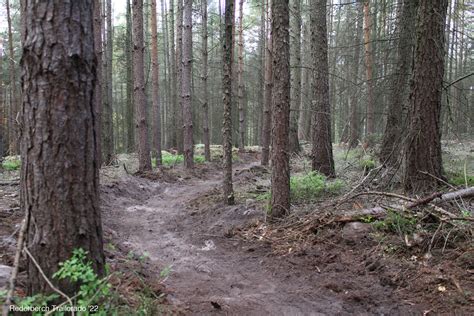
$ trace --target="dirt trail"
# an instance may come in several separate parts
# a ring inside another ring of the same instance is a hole
[[[219,172],[204,179],[190,179],[177,183],[161,183],[128,176],[119,182],[104,189],[105,219],[106,226],[114,230],[121,241],[139,254],[147,253],[159,274],[159,267],[172,266],[172,271],[165,284],[171,293],[169,298],[173,303],[183,307],[189,314],[198,315],[223,314],[238,315],[347,315],[351,314],[380,315],[412,314],[413,310],[390,299],[390,292],[379,285],[367,289],[368,296],[372,296],[376,299],[354,299],[349,292],[346,299],[323,286],[329,280],[313,266],[301,268],[290,261],[271,256],[269,247],[262,243],[247,243],[231,237],[225,238],[225,232],[235,225],[241,225],[249,220],[262,217],[261,211],[254,210],[243,205],[229,206],[222,205],[216,198],[218,194],[217,188],[222,178]],[[330,274],[331,281],[337,283],[342,282],[337,274]]]

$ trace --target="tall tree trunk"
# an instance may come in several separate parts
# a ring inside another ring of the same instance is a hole
[[[267,0],[267,17],[266,21],[267,25],[267,40],[265,62],[265,82],[264,105],[264,111],[262,129],[262,151],[261,164],[265,166],[269,164],[270,152],[271,135],[272,121],[272,88],[273,84],[272,79],[272,30],[270,26],[272,21],[271,2],[272,0]]]
[[[398,53],[397,60],[392,86],[390,93],[389,102],[387,113],[387,120],[382,142],[380,154],[380,161],[389,167],[394,167],[400,159],[399,151],[406,126],[406,119],[402,116],[405,111],[409,89],[409,83],[412,61],[412,54],[414,46],[414,38],[413,31],[415,27],[416,15],[416,1],[410,0],[404,0],[401,15],[399,19],[399,39],[397,49]]]
[[[308,60],[308,53],[304,53],[301,58],[302,70],[302,78],[300,100],[301,98],[299,108],[300,112],[298,123],[298,138],[302,140],[308,140],[310,135],[308,135],[307,130],[307,126],[310,125],[311,117],[308,107],[308,96],[310,88],[310,79],[309,75],[310,73],[309,69],[311,66]],[[302,51],[306,52],[310,51],[309,34],[309,29],[306,21],[302,26],[303,31],[303,35],[302,42],[303,47]]]
[[[169,39],[170,47],[169,47],[171,55],[170,61],[171,87],[171,99],[172,107],[171,111],[170,132],[170,144],[176,148],[178,147],[178,134],[177,130],[182,127],[177,125],[178,107],[178,92],[177,71],[177,67],[175,39],[175,27],[174,4],[174,0],[170,0],[170,6],[169,10],[170,20],[170,30]]]
[[[232,61],[233,39],[234,7],[234,0],[225,0],[225,30],[223,50],[223,78],[222,82],[224,111],[223,116],[223,147],[224,173],[223,190],[225,202],[229,205],[234,205],[234,196],[232,180],[232,122],[231,118],[232,108]]]
[[[148,130],[146,116],[146,101],[144,75],[144,45],[143,30],[143,0],[133,0],[133,72],[134,78],[133,101],[135,106],[136,116],[136,125],[138,136],[138,146],[139,172],[143,172],[150,171],[152,168],[150,156],[150,145],[148,135]]]
[[[261,7],[261,12],[259,36],[259,40],[258,47],[259,55],[258,60],[259,64],[258,83],[258,87],[257,108],[258,118],[255,130],[254,131],[254,144],[262,145],[261,141],[262,139],[261,133],[262,129],[263,115],[264,108],[263,103],[264,105],[265,77],[265,36],[266,32],[265,23],[266,19],[265,16],[266,8],[262,0]]]
[[[349,135],[349,148],[355,148],[358,144],[360,135],[359,124],[358,101],[358,87],[351,83],[350,110]],[[360,54],[360,45],[363,29],[363,4],[359,3],[357,5],[358,8],[357,19],[354,54],[352,62],[352,77],[354,82],[357,83],[358,81],[359,68]]]
[[[107,166],[114,162],[114,139],[113,116],[113,98],[112,93],[113,89],[112,74],[113,44],[112,14],[112,9],[111,0],[107,0],[106,4],[107,8],[105,13],[106,17],[106,32],[107,36],[106,45],[106,57],[104,61],[105,67],[106,89],[106,96],[104,104],[104,118],[103,123],[104,127],[103,148],[104,162]]]
[[[192,74],[192,0],[184,0],[184,9],[183,28],[182,51],[182,96],[181,100],[183,108],[183,121],[184,135],[183,140],[184,164],[186,169],[194,169],[194,154],[193,131],[193,114],[191,94]]]
[[[202,72],[203,98],[202,106],[203,114],[203,133],[204,151],[205,161],[211,161],[210,148],[209,121],[209,104],[208,81],[208,30],[207,25],[208,21],[207,6],[207,0],[201,0],[202,26],[202,67]]]
[[[96,123],[94,114],[95,58],[93,30],[93,1],[46,1],[28,1],[24,9],[27,36],[23,44],[22,73],[23,91],[27,92],[23,101],[22,114],[24,118],[21,139],[22,166],[21,171],[21,204],[28,217],[27,239],[26,246],[38,263],[47,278],[67,294],[73,296],[78,286],[51,277],[57,271],[59,263],[69,259],[74,249],[81,248],[86,251],[94,269],[101,275],[104,271],[105,260],[103,250],[101,215],[99,204]],[[27,260],[28,292],[32,294],[52,292],[49,285],[32,261]],[[46,6],[49,14],[43,13]]]
[[[103,80],[102,63],[102,27],[101,7],[99,2],[94,4],[93,20],[94,40],[94,45],[96,58],[97,62],[96,73],[96,78],[94,92],[94,113],[96,120],[96,135],[102,135],[101,121],[102,115],[102,84]],[[101,166],[102,164],[101,137],[96,138],[97,144],[97,155],[98,165]]]
[[[243,58],[244,45],[243,38],[243,8],[244,0],[239,0],[239,23],[238,21],[239,29],[238,56],[238,97],[239,123],[239,151],[243,151],[245,146],[245,138],[244,109],[244,98],[243,93],[244,93],[243,70],[244,65]]]
[[[127,86],[126,91],[127,115],[127,152],[130,153],[135,151],[135,118],[133,96],[133,73],[132,42],[132,16],[131,9],[130,0],[126,0],[127,4],[126,9],[126,39],[125,43],[126,63],[126,82]]]
[[[7,17],[8,34],[9,50],[9,75],[11,95],[10,103],[11,107],[10,114],[10,122],[9,126],[10,130],[10,134],[9,141],[10,139],[9,149],[10,155],[16,155],[18,152],[18,148],[19,134],[17,120],[18,110],[18,105],[19,99],[17,91],[16,73],[15,66],[15,60],[13,43],[12,24],[10,12],[10,5],[9,0],[6,0],[5,2]]]
[[[290,114],[290,70],[289,63],[290,59],[289,36],[289,0],[273,0],[271,9],[272,13],[273,61],[273,78],[272,113],[272,166],[271,181],[272,185],[271,204],[271,218],[279,218],[290,212],[290,179],[289,156],[289,136]]]
[[[367,128],[367,136],[369,136],[375,132],[374,117],[374,93],[373,70],[373,59],[371,47],[371,24],[369,0],[364,0],[364,37],[365,59],[366,68],[367,90],[368,97],[367,104],[366,116]]]
[[[152,47],[151,51],[152,67],[152,87],[153,117],[154,121],[153,128],[153,154],[156,159],[157,165],[161,165],[162,161],[161,148],[161,106],[160,102],[159,79],[158,46],[157,21],[157,9],[156,0],[151,0],[151,27]]]
[[[300,146],[298,136],[298,128],[299,112],[301,100],[301,38],[301,0],[291,0],[292,4],[292,14],[290,18],[290,30],[292,34],[290,38],[291,44],[290,64],[291,66],[291,101],[290,124],[289,140],[290,144],[290,153],[296,153],[300,151]]]
[[[176,54],[177,76],[177,84],[176,105],[177,105],[175,118],[177,146],[178,153],[183,153],[183,104],[181,95],[183,87],[183,82],[182,78],[183,70],[183,8],[183,0],[177,0],[176,25]]]
[[[406,166],[404,184],[406,190],[419,192],[432,190],[439,185],[438,179],[443,177],[441,146],[440,116],[444,69],[445,22],[447,13],[448,0],[433,1],[427,0],[420,0],[417,21],[417,35],[414,62],[413,82],[411,88],[411,96],[410,123],[406,146]]]
[[[320,172],[329,177],[334,177],[335,173],[332,149],[331,132],[331,108],[329,102],[329,79],[328,52],[326,10],[326,0],[312,0],[311,23],[312,26],[311,39],[313,59],[313,71],[312,90],[314,94],[312,102],[313,117],[312,122],[312,170]]]
[[[5,105],[3,97],[3,89],[4,89],[2,76],[0,76],[0,169],[2,168],[1,163],[5,154],[5,150],[6,140],[5,133],[7,129],[5,124],[6,120],[5,121],[7,111],[5,109]],[[4,52],[0,51],[0,74],[4,73],[3,72],[3,53]]]

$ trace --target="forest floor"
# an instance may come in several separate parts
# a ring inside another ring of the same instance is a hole
[[[353,315],[389,315],[474,314],[474,251],[471,235],[458,233],[442,227],[435,234],[426,232],[421,241],[396,231],[379,230],[369,218],[347,223],[328,221],[327,210],[360,209],[386,202],[379,198],[359,197],[336,207],[334,200],[340,200],[364,175],[361,165],[366,153],[356,157],[340,148],[336,149],[337,167],[346,185],[340,192],[331,192],[315,200],[294,205],[294,215],[282,223],[270,224],[266,222],[264,196],[269,187],[269,172],[258,164],[258,152],[252,151],[239,155],[234,171],[236,206],[223,205],[220,190],[222,174],[216,163],[197,164],[194,174],[189,174],[179,166],[171,166],[147,175],[132,175],[136,163],[134,157],[124,155],[119,157],[120,165],[103,168],[101,172],[101,190],[106,256],[113,271],[121,271],[123,275],[111,281],[125,297],[129,291],[144,293],[123,299],[137,309],[167,313],[202,315]],[[21,218],[18,208],[18,187],[14,185],[0,186],[0,214],[2,221],[0,225],[0,264],[11,265],[15,241],[13,234]],[[452,149],[450,159],[458,161],[456,167],[472,168],[472,162]],[[305,173],[309,166],[302,156],[292,163],[292,174]],[[464,202],[468,211],[473,212],[473,200]],[[400,221],[397,227],[414,224]],[[472,234],[472,225],[467,230]]]

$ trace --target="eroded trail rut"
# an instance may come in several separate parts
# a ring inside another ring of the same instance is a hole
[[[167,288],[171,291],[170,300],[192,315],[227,314],[234,315],[306,315],[393,314],[406,314],[397,309],[397,304],[389,300],[368,308],[364,305],[341,299],[320,285],[319,273],[301,273],[298,267],[280,258],[271,256],[269,247],[262,243],[251,244],[234,238],[225,238],[225,232],[233,225],[241,225],[255,217],[261,218],[262,214],[243,205],[229,206],[222,205],[216,198],[222,175],[216,174],[205,179],[189,179],[180,183],[161,183],[129,176],[104,189],[105,218],[106,226],[114,230],[122,242],[127,244],[138,253],[147,253],[159,273],[160,267],[171,266],[172,271],[166,281]]]

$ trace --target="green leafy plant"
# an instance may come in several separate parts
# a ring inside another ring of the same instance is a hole
[[[375,168],[376,163],[375,162],[372,158],[363,158],[365,159],[361,159],[359,163],[359,166],[366,171],[370,170]]]
[[[416,218],[406,216],[398,212],[392,210],[388,210],[386,218],[383,220],[378,220],[373,222],[372,224],[375,229],[382,231],[397,233],[401,235],[413,233],[415,231],[417,222]]]
[[[18,170],[21,166],[21,160],[16,156],[12,156],[8,157],[5,157],[4,161],[2,163],[2,168],[5,170],[9,171],[13,171]]]
[[[184,162],[184,156],[181,154],[173,154],[166,151],[162,151],[162,164],[165,166],[170,166],[182,163]],[[194,158],[194,162],[197,163],[204,163],[205,161],[205,157],[201,155],[195,155]],[[152,161],[153,168],[157,166],[156,159],[157,158],[153,158]]]

